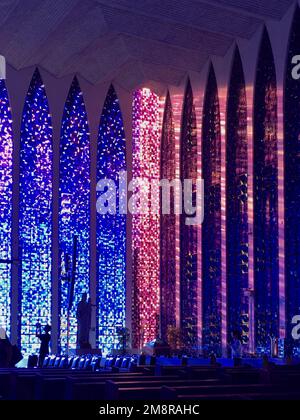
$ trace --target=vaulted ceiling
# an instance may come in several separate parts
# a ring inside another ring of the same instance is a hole
[[[200,71],[210,55],[224,55],[237,37],[248,39],[269,19],[280,20],[295,0],[96,0],[1,0],[0,5],[0,53],[6,57],[8,63],[18,70],[33,65],[38,65],[58,77],[76,73],[95,84],[107,81],[116,81],[129,90],[138,83],[153,82],[164,84],[178,85],[182,80],[188,71]]]

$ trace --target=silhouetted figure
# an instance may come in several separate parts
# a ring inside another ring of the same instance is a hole
[[[51,340],[51,336],[50,334],[51,330],[51,326],[50,325],[46,325],[44,329],[44,334],[42,334],[41,329],[41,325],[37,324],[36,338],[37,336],[41,342],[39,355],[39,359],[38,366],[42,367],[46,356],[49,355],[49,344]]]
[[[233,337],[231,345],[232,357],[234,361],[234,366],[239,366],[241,365],[242,351],[242,344],[240,339],[240,335],[238,331],[234,331],[233,333]]]
[[[17,345],[12,345],[6,333],[4,328],[0,327],[0,368],[14,367],[16,364],[20,362],[23,358],[22,354]]]
[[[269,359],[267,355],[265,353],[262,358],[262,365],[264,369],[267,369],[269,366]]]
[[[0,368],[6,368],[10,367],[11,363],[12,355],[12,347],[10,342],[6,335],[5,336],[5,337],[0,338]]]
[[[214,353],[211,353],[210,358],[210,365],[215,366],[217,365],[217,359]]]
[[[285,359],[287,364],[291,364],[292,363],[293,355],[294,340],[289,336],[285,338],[284,343],[284,351]]]
[[[89,341],[89,337],[91,325],[91,314],[92,308],[91,299],[87,300],[87,293],[83,293],[82,298],[78,305],[77,310],[77,321],[78,325],[77,336],[77,347],[80,349],[90,349],[91,347]]]

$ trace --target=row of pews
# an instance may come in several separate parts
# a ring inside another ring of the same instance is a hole
[[[78,364],[76,369],[71,365],[64,368],[52,365],[41,369],[37,368],[5,369],[0,370],[0,394],[3,400],[150,400],[242,400],[300,400],[300,365],[273,365],[263,368],[257,368],[248,366],[235,368],[208,365],[194,366],[183,365],[177,366],[169,366],[155,365],[151,359],[145,364],[140,364],[146,360],[139,360],[125,371],[125,368],[107,365],[103,362],[101,367],[102,358],[98,369],[85,369]]]

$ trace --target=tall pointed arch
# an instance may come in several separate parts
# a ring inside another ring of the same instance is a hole
[[[86,110],[78,79],[74,77],[65,104],[62,120],[60,143],[60,168],[59,191],[59,229],[60,281],[59,295],[60,305],[60,351],[67,351],[68,331],[67,323],[69,283],[68,274],[71,268],[71,262],[73,255],[73,239],[77,236],[77,253],[76,276],[73,304],[69,316],[69,349],[76,349],[77,322],[76,317],[76,309],[83,292],[89,293],[90,226],[90,137]]]
[[[300,203],[300,100],[300,85],[299,80],[294,78],[292,72],[294,66],[292,60],[294,56],[299,55],[300,35],[300,8],[297,7],[292,25],[290,36],[287,58],[286,76],[285,80],[284,111],[284,150],[285,182],[284,186],[285,192],[285,266],[286,288],[286,318],[288,329],[292,324],[292,318],[300,313],[300,255],[299,251],[300,243],[300,215],[299,211]],[[293,342],[298,348],[298,355],[300,351],[300,342]]]
[[[229,87],[227,106],[226,161],[227,194],[226,199],[227,265],[227,308],[228,330],[228,342],[230,342],[233,332],[238,329],[244,338],[244,343],[248,344],[247,332],[242,330],[243,321],[246,324],[249,317],[249,303],[245,298],[245,291],[248,287],[248,180],[247,113],[246,91],[244,75],[242,63],[238,47],[236,47],[234,54]]]
[[[186,220],[187,215],[184,211],[180,218],[180,236],[181,240],[180,249],[180,319],[184,342],[188,349],[198,345],[198,291],[197,276],[198,272],[197,267],[197,226],[187,225]],[[193,180],[194,185],[197,178],[197,128],[196,115],[192,87],[189,79],[186,86],[183,108],[181,136],[181,151],[180,174],[182,185],[185,179]]]
[[[53,154],[52,147],[52,128],[48,102],[44,85],[37,68],[32,78],[26,98],[23,113],[21,127],[20,168],[19,237],[20,242],[21,266],[20,292],[21,340],[22,351],[27,354],[36,353],[40,345],[39,341],[35,336],[35,327],[38,322],[44,325],[51,322],[51,299],[52,293],[51,286],[52,256],[52,158]]]
[[[171,203],[170,214],[161,214],[160,225],[160,251],[160,275],[161,317],[160,321],[161,325],[161,335],[164,341],[167,337],[168,326],[176,326],[176,243],[176,216],[174,213],[174,189],[172,188],[170,194],[170,201]],[[165,103],[161,142],[161,180],[174,181],[176,174],[175,136],[175,130],[173,118],[173,113],[170,95],[168,91]]]
[[[12,258],[11,249],[12,212],[12,162],[13,146],[11,109],[10,108],[8,94],[5,82],[2,78],[0,81],[0,206],[1,210],[0,217],[0,260],[9,260]],[[11,265],[3,262],[0,265],[0,327],[4,328],[9,336],[10,333],[11,301]]]
[[[113,86],[111,84],[106,98],[102,112],[99,129],[98,140],[97,167],[97,181],[106,178],[114,181],[118,187],[117,192],[117,206],[115,214],[97,214],[97,271],[98,321],[97,327],[98,343],[101,349],[107,352],[120,346],[120,335],[117,329],[125,327],[126,294],[126,215],[120,211],[119,198],[126,198],[121,195],[121,187],[119,183],[119,173],[126,170],[126,145],[123,121],[118,97]]]
[[[159,198],[150,192],[149,185],[152,181],[157,182],[160,176],[160,157],[159,148],[160,144],[159,127],[160,123],[159,112],[159,97],[147,87],[134,91],[133,106],[133,179],[138,182],[142,177],[144,182],[138,184],[134,191],[138,189],[143,197],[144,205],[139,208],[139,204],[132,203],[134,212],[132,220],[133,286],[133,301],[132,338],[133,348],[142,348],[145,344],[158,336],[159,328],[159,288],[160,266],[159,262],[160,252],[160,213],[152,211],[153,205],[159,208]]]
[[[254,165],[253,169],[254,177],[254,272],[255,298],[255,334],[257,347],[269,348],[269,336],[278,337],[279,331],[279,291],[278,284],[279,280],[278,265],[278,169],[277,146],[277,91],[274,59],[270,40],[266,29],[264,29],[259,53],[256,76],[254,106]]]
[[[202,146],[202,176],[204,180],[204,221],[202,225],[202,277],[203,299],[203,346],[210,351],[215,351],[217,355],[221,353],[221,260],[221,145],[220,112],[217,83],[213,65],[211,64],[208,77],[204,102],[203,115]]]

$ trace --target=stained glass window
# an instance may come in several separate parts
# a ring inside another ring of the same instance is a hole
[[[11,260],[11,239],[12,217],[12,154],[13,150],[12,135],[12,120],[7,89],[6,88],[5,82],[2,78],[0,81],[0,206],[1,210],[0,215],[0,259],[5,261],[0,262],[0,327],[4,328],[9,336],[10,332],[11,298],[11,264],[5,263],[6,260]]]
[[[220,116],[219,104],[217,84],[214,70],[211,64],[207,83],[203,113],[202,150],[202,176],[204,180],[204,221],[202,225],[202,277],[203,299],[203,345],[206,351],[214,351],[216,355],[221,355],[221,149]]]
[[[180,218],[180,237],[181,239],[180,248],[180,319],[183,338],[186,348],[191,348],[197,346],[198,342],[197,331],[198,294],[197,279],[197,226],[187,225],[185,209],[183,201],[183,212]],[[196,117],[192,87],[189,80],[186,87],[183,109],[181,135],[181,150],[180,175],[183,186],[185,179],[193,180],[193,196],[195,192],[195,182],[197,178],[197,136]]]
[[[160,221],[159,214],[151,214],[151,205],[149,199],[146,204],[145,212],[133,215],[132,243],[133,261],[133,305],[132,340],[134,348],[138,348],[157,337],[159,325],[159,285]],[[152,180],[159,180],[160,174],[160,164],[159,111],[159,97],[148,89],[144,88],[134,92],[133,109],[133,178],[142,177],[148,184]]]
[[[83,293],[89,291],[90,231],[90,152],[89,145],[90,137],[86,110],[83,97],[78,80],[75,76],[70,88],[65,105],[62,121],[60,145],[60,180],[59,193],[60,197],[59,220],[60,281],[60,346],[62,351],[66,351],[68,337],[68,297],[73,254],[73,245],[74,237],[77,236],[77,254],[76,273],[73,303],[69,316],[69,349],[76,349],[76,338],[77,330],[76,309]]]
[[[161,251],[160,258],[160,285],[161,307],[161,335],[163,339],[167,339],[168,326],[176,326],[176,262],[175,243],[176,227],[176,216],[174,213],[174,188],[170,189],[170,214],[161,214],[160,227],[160,247]],[[161,147],[161,179],[172,181],[175,179],[176,171],[175,141],[175,132],[173,118],[173,113],[171,101],[169,93],[167,93],[162,130]]]
[[[278,274],[278,179],[277,138],[277,98],[276,77],[273,53],[268,34],[265,28],[260,49],[257,69],[255,89],[254,111],[254,266],[255,298],[255,326],[256,346],[269,349],[270,336],[278,337],[279,332],[278,317],[279,313]]]
[[[51,300],[52,292],[51,287],[52,247],[52,134],[51,117],[49,113],[49,107],[45,89],[39,71],[35,70],[25,101],[21,126],[20,173],[19,232],[21,261],[20,300],[21,328],[21,346],[23,352],[29,354],[39,349],[39,341],[35,336],[37,321],[44,325],[51,322]]]
[[[227,182],[227,212],[226,216],[227,230],[227,272],[228,298],[227,302],[228,326],[228,341],[231,342],[233,331],[239,331],[244,338],[244,343],[248,344],[248,336],[247,331],[243,331],[243,321],[245,324],[245,329],[249,315],[249,309],[247,300],[245,294],[245,290],[248,286],[248,170],[247,147],[247,109],[245,83],[241,58],[237,47],[234,55],[228,96],[227,111],[227,166],[226,170]]]
[[[287,60],[285,91],[285,122],[285,148],[284,152],[285,164],[285,260],[286,268],[285,272],[286,278],[286,302],[287,316],[288,336],[290,337],[292,325],[291,323],[294,316],[300,314],[300,254],[299,250],[300,242],[300,232],[299,228],[300,224],[300,121],[300,81],[292,77],[292,59],[295,55],[299,55],[300,35],[300,9],[297,7],[294,18],[290,37]],[[298,355],[300,352],[300,342],[294,341],[294,345],[298,348]]]
[[[119,101],[112,85],[108,92],[103,109],[100,122],[98,140],[97,171],[97,181],[106,178],[114,181],[117,186],[117,199],[116,214],[97,214],[97,265],[98,311],[98,337],[99,345],[102,351],[109,352],[113,349],[120,348],[118,328],[125,328],[126,292],[126,214],[121,214],[119,203],[120,194],[119,183],[119,173],[126,170],[126,146],[123,122]]]

